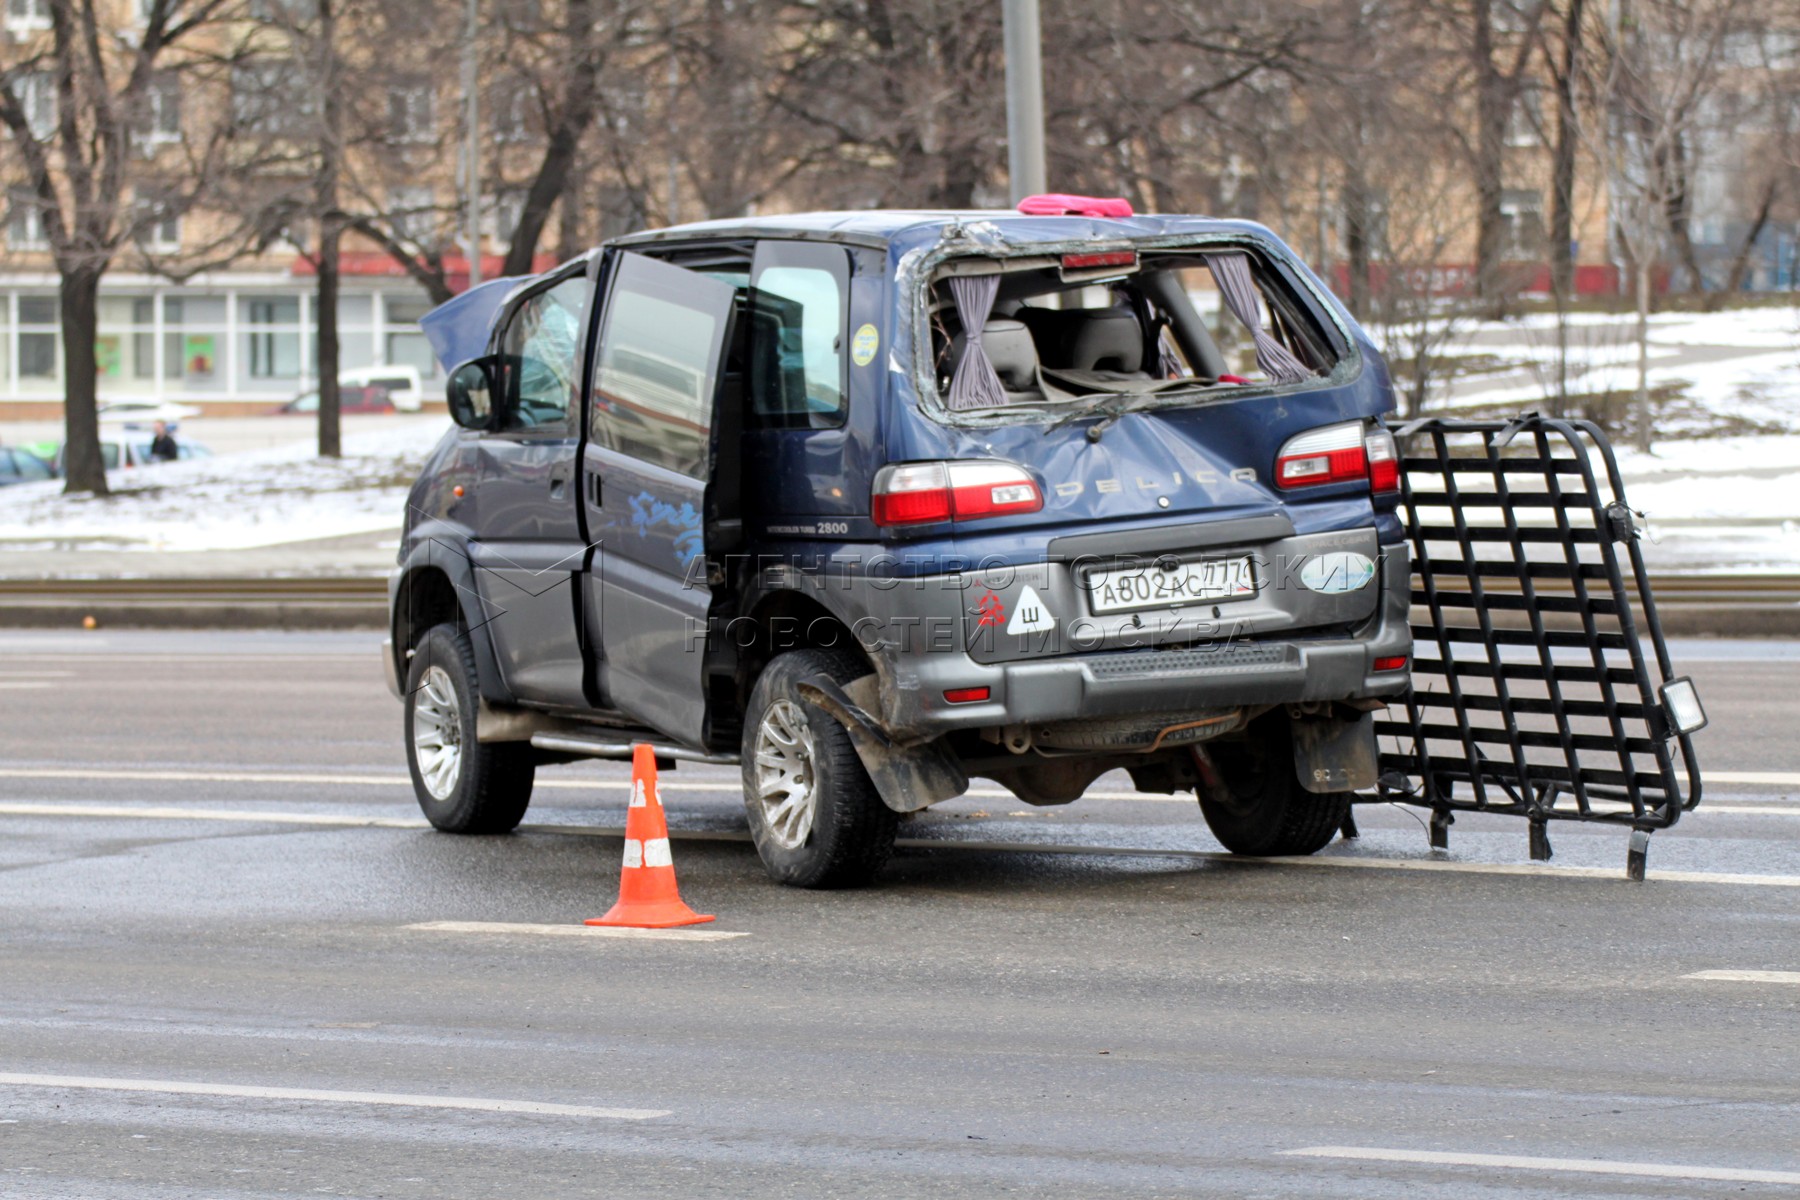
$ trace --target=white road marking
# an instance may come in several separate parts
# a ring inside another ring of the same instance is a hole
[[[1782,786],[1800,786],[1800,772],[1766,772],[1702,771],[1703,784],[1773,785]]]
[[[12,681],[0,680],[0,690],[22,690],[50,688],[55,685],[47,681]]]
[[[1221,852],[1167,848],[913,838],[897,840],[899,848],[980,852],[1116,857],[1171,857],[1249,867],[1273,865],[1548,877],[1569,880],[1624,881],[1621,869],[1567,866],[1530,863],[1482,863],[1437,859],[1395,859],[1345,855],[1245,858]],[[109,806],[55,803],[0,803],[0,815],[49,816],[268,823],[332,827],[427,828],[421,819],[206,808]],[[1800,876],[1668,870],[1651,870],[1652,881],[1759,887],[1800,888]],[[519,833],[558,836],[623,838],[623,827],[546,824],[520,825]],[[673,840],[750,842],[746,833],[719,831],[671,831]]]
[[[133,819],[253,822],[334,827],[365,827],[411,829],[429,828],[428,823],[421,818],[409,818],[285,812],[264,812],[252,809],[217,809],[168,806],[138,806],[70,804],[4,803],[0,805],[0,815],[51,816]]]
[[[436,921],[406,925],[406,929],[458,933],[624,938],[648,940],[719,941],[749,937],[749,932],[686,928],[652,929],[578,925],[455,921]]]
[[[1800,1172],[1618,1161],[1425,1151],[1339,1146],[1321,1146],[1279,1152],[1283,1155],[1429,1165],[1486,1167],[1524,1171],[1564,1172],[1696,1180],[1800,1185]]]
[[[1800,984],[1800,971],[1746,970],[1715,969],[1696,972],[1682,977],[1687,979],[1707,981],[1790,984]]]
[[[483,1098],[326,1090],[120,1078],[0,1073],[0,1086],[113,1091],[390,1106],[628,1120],[648,1120],[672,1115],[670,1110],[622,1108]]]

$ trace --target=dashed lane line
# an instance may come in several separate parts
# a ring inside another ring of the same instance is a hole
[[[670,1110],[606,1107],[488,1098],[309,1089],[182,1081],[11,1073],[0,1073],[0,1086],[35,1087],[63,1090],[90,1090],[403,1107],[642,1121],[673,1115]]]
[[[1785,984],[1800,984],[1800,971],[1715,969],[1696,972],[1682,977],[1686,979],[1704,981]]]
[[[1333,854],[1299,857],[1246,858],[1220,852],[1167,848],[951,839],[901,838],[895,842],[899,849],[988,853],[1099,857],[1169,857],[1254,868],[1268,865],[1547,877],[1568,880],[1623,880],[1623,872],[1610,868],[1521,863],[1477,863],[1444,858],[1398,859]],[[352,828],[361,827],[421,830],[428,825],[420,819],[164,806],[146,807],[48,803],[0,803],[0,815],[213,821]],[[1654,881],[1754,887],[1798,888],[1800,876],[1671,870],[1651,870]],[[518,833],[558,836],[621,838],[623,827],[563,824],[523,824]],[[671,840],[749,843],[749,835],[741,831],[673,830]]]
[[[1338,1146],[1319,1146],[1279,1152],[1286,1156],[1355,1160],[1415,1165],[1484,1167],[1504,1170],[1591,1174],[1800,1186],[1800,1172],[1591,1159],[1580,1159]]]
[[[750,936],[748,932],[689,928],[654,929],[558,924],[455,921],[434,921],[411,924],[404,927],[411,930],[476,934],[554,936],[707,942],[732,940]]]

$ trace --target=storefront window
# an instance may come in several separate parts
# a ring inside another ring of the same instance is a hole
[[[60,342],[57,299],[52,296],[19,296],[18,301],[18,375],[23,380],[45,381],[59,379]]]
[[[278,296],[242,299],[242,319],[249,328],[243,337],[248,378],[252,380],[272,379],[291,380],[301,375],[300,302],[297,296]]]

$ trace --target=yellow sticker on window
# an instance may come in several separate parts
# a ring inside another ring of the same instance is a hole
[[[857,366],[866,366],[874,359],[878,346],[878,333],[874,324],[866,323],[855,332],[852,341],[852,359]]]

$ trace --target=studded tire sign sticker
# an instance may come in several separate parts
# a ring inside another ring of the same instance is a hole
[[[1013,636],[1049,631],[1058,628],[1057,623],[1034,588],[1026,585],[1015,602],[1013,616],[1006,628],[1006,634]]]

